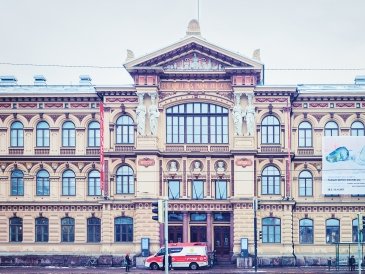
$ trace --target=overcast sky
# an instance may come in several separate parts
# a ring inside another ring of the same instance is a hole
[[[266,84],[333,83],[353,83],[355,75],[365,75],[365,0],[360,0],[200,0],[200,24],[203,38],[222,47],[250,57],[255,49],[261,48],[261,59],[267,69],[265,73]],[[104,66],[118,67],[125,63],[127,49],[133,50],[136,57],[152,52],[178,41],[184,37],[189,21],[198,15],[197,0],[20,0],[0,0],[0,63],[29,63],[34,64]],[[79,75],[88,74],[96,85],[115,85],[132,84],[132,79],[124,69],[70,68],[0,65],[0,75],[15,75],[19,84],[32,84],[34,75],[40,74],[46,76],[48,84],[78,84]],[[364,70],[351,71],[270,71],[275,68],[351,68]]]

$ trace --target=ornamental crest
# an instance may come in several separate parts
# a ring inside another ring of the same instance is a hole
[[[220,63],[215,60],[201,54],[196,54],[198,53],[194,52],[172,62],[168,63],[167,64],[163,66],[164,70],[171,70],[180,71],[184,70],[191,71],[197,70],[210,71],[223,71],[225,67],[222,63]]]
[[[241,166],[245,168],[245,167],[253,165],[252,164],[252,160],[251,160],[247,158],[241,158],[236,160],[236,164],[237,166]]]
[[[144,158],[139,160],[138,163],[139,166],[144,166],[146,168],[150,166],[154,166],[155,164],[155,160],[147,157]]]

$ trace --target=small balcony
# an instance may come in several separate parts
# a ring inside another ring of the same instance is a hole
[[[35,148],[34,152],[35,152],[36,155],[49,155],[50,149],[48,148]]]
[[[166,147],[165,151],[168,152],[229,152],[229,146],[227,145],[166,145]]]
[[[86,148],[86,155],[96,155],[100,154],[100,148]]]
[[[135,149],[134,145],[115,145],[115,147],[114,151],[117,152],[130,152],[134,150]]]
[[[278,153],[282,152],[282,147],[279,145],[262,145],[261,148],[261,152],[264,153]]]
[[[22,155],[24,152],[24,148],[9,148],[9,155]]]
[[[297,151],[297,155],[300,156],[310,156],[314,155],[314,148],[298,148]]]
[[[60,150],[60,154],[63,155],[75,155],[75,153],[76,149],[74,148],[61,148]]]

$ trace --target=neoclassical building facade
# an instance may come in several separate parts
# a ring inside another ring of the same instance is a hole
[[[220,261],[229,260],[241,252],[241,238],[247,238],[249,253],[254,254],[253,197],[258,198],[257,226],[262,235],[258,240],[258,254],[264,264],[285,262],[284,258],[291,258],[299,264],[309,263],[307,259],[334,256],[334,242],[354,242],[357,238],[356,212],[365,211],[365,197],[361,195],[323,195],[321,189],[322,167],[322,136],[364,136],[365,84],[331,85],[271,86],[264,84],[264,67],[257,52],[253,58],[248,58],[210,43],[201,36],[198,23],[193,20],[189,25],[185,38],[174,44],[139,58],[129,52],[125,67],[134,80],[134,86],[93,86],[87,76],[80,77],[80,85],[62,86],[48,85],[42,76],[35,77],[34,85],[19,85],[14,77],[1,77],[0,89],[0,256],[39,254],[52,256],[61,254],[93,256],[107,255],[140,254],[142,238],[150,238],[150,252],[156,251],[164,242],[163,225],[151,220],[151,203],[163,197],[169,197],[169,222],[168,237],[170,242],[207,242],[208,250],[215,250]]]

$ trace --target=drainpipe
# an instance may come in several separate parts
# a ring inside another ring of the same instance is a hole
[[[297,258],[295,252],[294,235],[294,210],[296,206],[296,202],[294,200],[294,204],[292,206],[292,226],[291,224],[292,228],[291,230],[292,238],[292,254],[294,258],[294,266],[298,265],[297,264],[296,259],[297,261]]]

